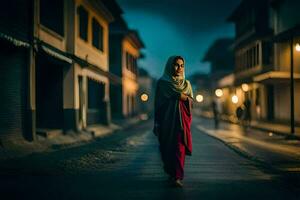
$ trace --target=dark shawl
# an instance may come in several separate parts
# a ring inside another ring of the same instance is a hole
[[[154,125],[153,132],[158,138],[160,146],[160,150],[163,155],[169,155],[174,152],[177,142],[177,135],[180,130],[183,133],[184,141],[187,148],[187,155],[191,155],[191,140],[190,129],[188,126],[188,130],[189,137],[186,137],[185,133],[187,132],[184,125],[187,125],[186,120],[182,121],[182,115],[179,104],[180,100],[181,93],[179,89],[174,87],[174,84],[170,81],[165,80],[164,76],[163,77],[159,79],[157,83],[155,95],[154,116]],[[184,80],[190,89],[190,93],[188,99],[185,103],[187,110],[191,113],[192,104],[193,100],[193,96],[191,88],[189,81]],[[171,68],[170,63],[171,65],[170,58],[167,63],[164,75],[166,74],[166,71],[171,71],[166,68]],[[183,91],[189,91],[184,89],[183,89]],[[173,57],[169,57],[172,59]]]

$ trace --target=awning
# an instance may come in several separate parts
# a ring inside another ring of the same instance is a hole
[[[240,72],[236,72],[235,75],[235,81],[234,79],[235,85],[240,85],[244,83],[250,83],[254,82],[253,77],[254,77],[262,73],[262,66],[261,65],[254,67]]]
[[[73,63],[73,60],[64,55],[60,52],[57,52],[57,51],[50,48],[44,45],[41,45],[40,48],[46,53],[51,56],[60,60],[68,63],[71,64]]]
[[[237,86],[238,86],[245,83],[250,84],[254,82],[253,79],[253,77],[251,76],[249,77],[242,78],[238,78],[236,77],[234,81],[234,85]]]
[[[7,41],[8,42],[13,44],[14,46],[19,47],[23,47],[27,48],[30,47],[30,44],[26,42],[19,40],[13,37],[0,32],[0,39],[3,40]]]
[[[218,87],[223,88],[233,86],[234,84],[235,77],[233,73],[230,74],[222,78],[218,81]]]
[[[122,82],[121,77],[118,76],[107,71],[105,71],[97,66],[92,64],[87,61],[80,58],[74,55],[70,55],[74,61],[80,65],[81,67],[86,68],[87,68],[96,72],[106,77],[108,77],[113,84],[122,84]]]
[[[94,65],[83,59],[78,57],[75,55],[64,52],[49,45],[41,41],[39,41],[38,45],[38,49],[50,56],[55,58],[66,63],[71,64],[74,62],[79,64],[82,68],[87,68],[92,70],[106,77],[108,77],[113,84],[122,84],[122,81],[120,77],[102,69],[95,65]]]
[[[290,79],[290,72],[273,71],[269,71],[271,72],[268,72],[258,75],[253,78],[255,82],[268,83],[268,84],[283,83],[289,83]],[[294,80],[300,80],[300,74],[298,73],[294,73]]]

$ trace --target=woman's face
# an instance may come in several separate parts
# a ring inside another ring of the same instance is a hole
[[[184,61],[181,59],[177,59],[174,65],[174,76],[183,76],[184,70]]]

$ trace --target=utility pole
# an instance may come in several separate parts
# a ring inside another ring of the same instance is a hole
[[[290,109],[291,109],[290,114],[290,122],[291,130],[290,128],[291,134],[292,138],[293,137],[295,133],[295,129],[294,114],[294,67],[293,52],[294,48],[293,41],[293,36],[291,36],[290,47],[291,54],[290,73],[290,104],[291,102]]]

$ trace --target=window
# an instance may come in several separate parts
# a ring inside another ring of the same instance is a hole
[[[79,34],[80,38],[86,41],[88,40],[88,12],[81,6],[79,6],[77,11],[79,16]]]
[[[41,1],[40,2],[40,21],[43,25],[59,34],[59,35],[64,36],[64,1],[58,0],[43,0]]]
[[[129,69],[130,69],[130,55],[127,51],[126,53],[126,68]]]
[[[134,66],[133,60],[133,56],[131,54],[130,57],[130,71],[133,72]]]
[[[94,17],[92,21],[93,37],[92,35],[93,39],[92,42],[93,46],[102,51],[103,51],[103,28]]]
[[[135,74],[137,74],[137,62],[136,58],[127,52],[126,53],[126,67],[127,69]]]

